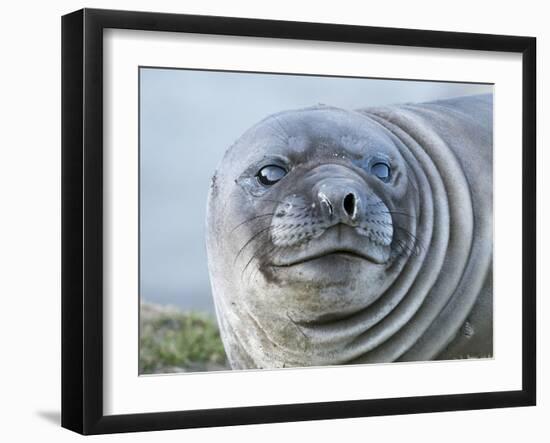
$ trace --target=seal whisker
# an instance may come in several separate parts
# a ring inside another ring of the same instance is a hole
[[[395,252],[396,252],[396,257],[399,257],[406,254],[412,254],[415,250],[409,246],[406,241],[405,241],[401,239],[396,239],[395,242],[398,248]]]
[[[270,248],[272,249],[267,252],[266,252],[260,256],[258,256],[258,253],[263,249],[264,245],[263,242],[256,250],[252,255],[251,257],[244,267],[241,273],[241,282],[243,278],[246,271],[248,267],[252,262],[255,258],[262,258],[264,257],[273,251],[276,247]]]
[[[274,246],[268,251],[256,258],[261,259],[267,256],[273,252],[274,251],[281,248],[278,246]],[[250,275],[249,282],[253,280],[255,277],[260,268],[258,265]],[[241,279],[244,273],[244,268],[241,274]],[[262,249],[263,248],[258,248],[258,251]]]
[[[411,241],[401,240],[397,240],[401,242],[400,248],[406,248],[408,253],[411,254],[418,255],[422,251],[426,249],[422,243],[419,238],[406,229],[398,225],[394,225],[394,228],[404,233]]]
[[[272,228],[271,225],[267,227],[262,229],[254,234],[239,250],[234,260],[234,264],[236,263],[240,255],[245,248],[255,239],[260,235],[265,232]]]
[[[276,213],[270,212],[272,213],[268,213],[255,216],[248,219],[240,223],[233,228],[230,232],[231,233],[241,226],[254,220],[265,217],[274,215]]]
[[[267,227],[254,234],[239,251],[234,261],[235,264],[239,256],[246,247],[255,239],[260,235],[265,232],[271,230],[274,232],[278,231],[285,227],[285,225],[281,226],[271,226],[271,225]],[[243,269],[241,275],[241,279],[245,271],[248,266],[257,255],[264,247],[264,243],[262,243],[252,255],[252,256],[247,263]],[[279,246],[274,246],[272,249],[265,253],[262,257],[267,255]]]
[[[418,237],[413,234],[408,230],[400,226],[394,224],[394,228],[395,228],[403,232],[408,235],[411,239],[413,239],[415,244],[418,243],[419,243],[419,241]]]

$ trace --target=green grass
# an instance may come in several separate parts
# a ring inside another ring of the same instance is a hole
[[[207,371],[229,369],[216,321],[213,317],[201,312],[186,312],[173,308],[164,307],[147,303],[142,303],[140,317],[140,358],[139,365],[141,374]]]

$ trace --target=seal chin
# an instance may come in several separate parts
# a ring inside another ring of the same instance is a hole
[[[378,244],[374,242],[367,237],[358,233],[355,228],[342,224],[338,224],[328,230],[319,237],[311,240],[296,247],[286,249],[278,253],[272,260],[272,266],[279,267],[290,267],[321,260],[324,261],[337,260],[356,261],[378,265],[384,265],[389,261],[390,255],[390,247],[385,245]]]

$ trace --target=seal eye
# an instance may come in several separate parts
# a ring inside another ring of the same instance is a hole
[[[391,172],[390,166],[385,162],[379,162],[381,161],[374,163],[371,167],[371,172],[382,181],[387,182],[390,180]]]
[[[285,169],[279,166],[275,165],[267,165],[262,168],[257,174],[258,181],[262,184],[266,186],[270,186],[276,183],[282,179],[287,173]]]

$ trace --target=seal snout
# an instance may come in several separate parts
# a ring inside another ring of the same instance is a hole
[[[393,224],[390,210],[369,186],[363,178],[349,170],[339,167],[324,167],[322,171],[332,173],[320,174],[312,173],[303,180],[301,188],[292,188],[287,196],[282,198],[274,213],[270,229],[270,235],[273,245],[277,248],[274,259],[275,265],[287,265],[315,259],[321,256],[339,253],[350,253],[377,264],[386,263],[389,258],[391,244],[393,236]]]
[[[361,211],[360,205],[364,199],[360,195],[360,191],[345,183],[343,184],[323,183],[317,193],[317,199],[324,214],[329,219],[336,219],[351,226],[356,226],[358,216]]]
[[[346,225],[356,229],[359,235],[368,237],[372,241],[382,246],[389,246],[393,236],[393,223],[390,211],[382,199],[375,194],[364,181],[353,177],[338,177],[327,177],[319,181],[314,187],[314,196],[319,204],[320,216],[324,221],[326,228],[340,224]]]

